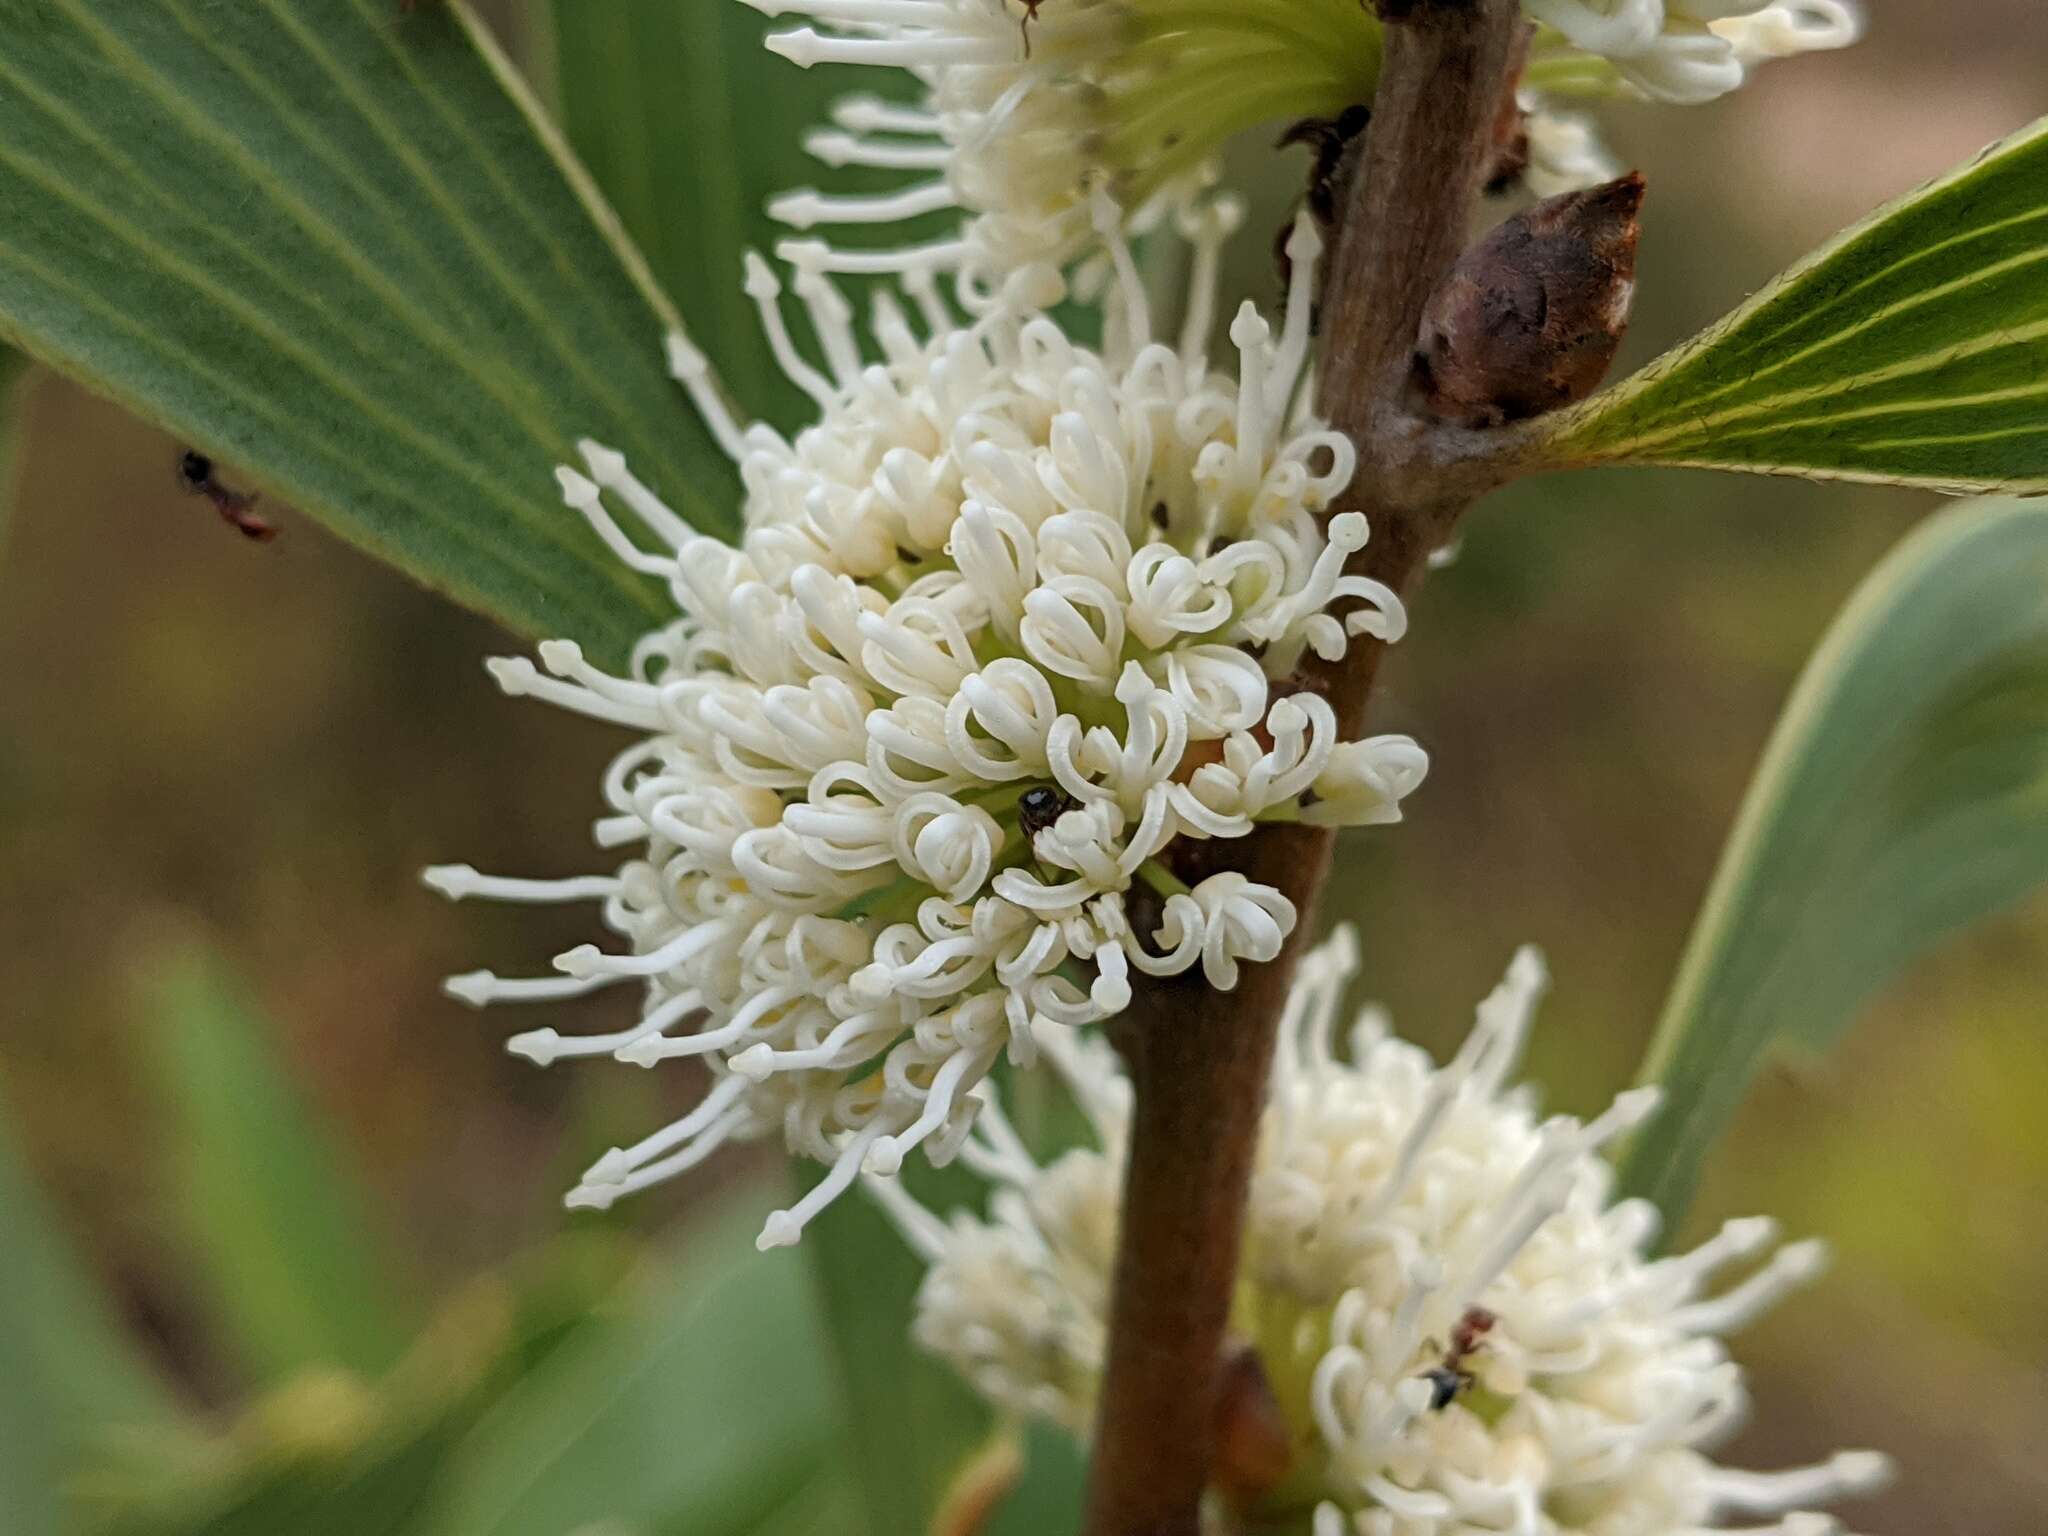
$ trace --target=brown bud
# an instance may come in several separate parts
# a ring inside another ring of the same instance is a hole
[[[1443,419],[1479,428],[1533,417],[1585,398],[1601,383],[1625,332],[1633,283],[1644,180],[1635,173],[1597,187],[1548,199],[1502,222],[1465,253],[1425,305],[1414,362],[1414,382],[1428,411]]]
[[[1286,1479],[1294,1455],[1290,1428],[1255,1349],[1242,1341],[1227,1343],[1219,1369],[1212,1482],[1234,1508],[1247,1508]]]

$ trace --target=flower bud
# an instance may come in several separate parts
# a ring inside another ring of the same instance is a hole
[[[1601,382],[1625,332],[1633,285],[1643,179],[1634,173],[1597,187],[1548,199],[1502,222],[1463,255],[1425,305],[1414,363],[1414,379],[1427,411],[1446,420],[1480,428],[1530,418],[1586,398]]]

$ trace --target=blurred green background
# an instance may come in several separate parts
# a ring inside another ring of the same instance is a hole
[[[497,1048],[529,1015],[475,1015],[439,995],[440,976],[486,964],[516,974],[588,936],[583,913],[444,905],[416,883],[421,865],[451,858],[520,874],[582,871],[608,732],[499,696],[478,665],[506,639],[276,508],[282,538],[250,545],[174,484],[177,445],[54,380],[30,379],[0,579],[0,1116],[128,1334],[192,1408],[264,1446],[348,1441],[379,1412],[394,1446],[424,1423],[457,1438],[496,1412],[495,1454],[544,1465],[488,1381],[555,1348],[596,1399],[586,1420],[631,1455],[644,1413],[668,1426],[646,1453],[677,1456],[679,1400],[830,1392],[817,1339],[779,1339],[780,1377],[576,1335],[627,1312],[654,1326],[698,1283],[744,1308],[753,1290],[809,1284],[798,1256],[765,1256],[744,1284],[683,1268],[730,1247],[694,1225],[752,1173],[778,1177],[775,1151],[734,1154],[605,1218],[561,1212],[557,1196],[589,1158],[694,1101],[691,1073],[598,1065],[538,1071]],[[1559,1108],[1593,1108],[1632,1073],[1755,758],[1802,660],[1855,581],[1934,501],[1904,492],[1622,472],[1533,483],[1490,501],[1469,521],[1459,562],[1431,578],[1391,669],[1379,724],[1418,735],[1437,764],[1404,829],[1363,842],[1327,906],[1363,930],[1369,991],[1434,1048],[1455,1040],[1517,941],[1539,941],[1557,978],[1530,1065]],[[1767,1465],[1872,1444],[1901,1462],[1897,1491],[1848,1513],[1862,1531],[2037,1532],[2048,1498],[2048,1090],[2048,903],[2035,903],[1918,965],[1826,1063],[1768,1073],[1713,1166],[1694,1223],[1759,1209],[1834,1243],[1835,1272],[1742,1341],[1758,1409],[1732,1460]],[[1631,363],[1704,324],[1833,230],[2048,109],[2048,27],[2037,0],[1876,0],[1872,37],[1850,52],[1779,65],[1711,108],[1610,110],[1611,140],[1651,181]],[[222,1137],[296,1116],[304,1098],[338,1182]],[[215,1448],[120,1446],[136,1486],[201,1478]],[[316,1261],[282,1274],[233,1234],[270,1208]],[[729,1514],[589,1526],[589,1536],[758,1527]],[[776,1530],[833,1530],[831,1487],[791,1496]],[[371,1408],[362,1384],[405,1353],[404,1409]],[[535,1494],[522,1528],[569,1533],[576,1521]],[[356,1372],[306,1371],[308,1337]],[[665,1397],[635,1398],[656,1371],[676,1377]],[[251,1532],[307,1528],[272,1510]]]

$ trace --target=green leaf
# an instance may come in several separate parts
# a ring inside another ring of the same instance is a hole
[[[2048,137],[2046,118],[1836,238],[1711,329],[1618,386],[1551,420],[1543,430],[1546,458],[1553,464],[1647,463],[1920,485],[1946,491],[2048,489]]]
[[[365,1213],[366,1197],[343,1172],[344,1161],[273,1055],[270,1030],[258,1022],[214,961],[193,949],[166,963],[152,991],[143,1026],[162,1072],[164,1094],[173,1108],[179,1206],[198,1263],[197,1281],[247,1364],[267,1377],[322,1364],[374,1376],[397,1360],[417,1321],[397,1306]]]
[[[987,1442],[994,1421],[988,1410],[951,1369],[911,1345],[909,1334],[924,1264],[874,1204],[857,1194],[836,1201],[806,1229],[800,1251],[809,1259],[830,1328],[867,1515],[866,1529],[878,1536],[925,1532],[960,1472]],[[931,1209],[945,1211],[974,1200],[979,1193],[975,1181],[959,1169],[935,1170],[915,1164],[905,1170],[904,1181]],[[822,1167],[805,1171],[811,1181],[823,1175]]]
[[[660,592],[621,565],[559,500],[550,472],[585,434],[625,451],[642,477],[707,533],[735,527],[731,469],[665,377],[662,335],[671,321],[644,268],[505,64],[460,6],[441,2],[402,11],[396,0],[123,0],[0,0],[0,336],[249,475],[377,556],[525,632],[569,636],[614,659],[666,608]]]
[[[79,1447],[110,1428],[163,1423],[173,1410],[166,1392],[117,1332],[104,1299],[39,1194],[17,1152],[0,1103],[0,1284],[0,1530],[15,1536],[43,1536],[60,1528],[63,1490]]]
[[[1626,1191],[1654,1199],[1674,1222],[1691,1194],[1700,1164],[1768,1050],[1786,1044],[1819,1051],[1832,1043],[1870,997],[1935,941],[2048,883],[2048,502],[1992,501],[1956,507],[1919,528],[1867,580],[1836,621],[1802,676],[1772,737],[1693,933],[1643,1075],[1666,1089],[1666,1104],[1633,1144],[1621,1169]]]
[[[1018,1482],[993,1512],[984,1531],[976,1536],[1071,1536],[1079,1530],[1086,1493],[1087,1464],[1082,1448],[1065,1430],[1034,1422],[1021,1429],[1023,1468]]]
[[[778,369],[740,283],[743,251],[767,251],[794,232],[766,214],[771,195],[818,181],[821,167],[802,147],[806,132],[826,122],[830,103],[847,90],[847,76],[832,69],[802,70],[761,46],[771,21],[749,6],[721,0],[551,0],[559,95],[566,132],[668,293],[676,296],[693,336],[747,412],[789,430],[814,418],[817,408]],[[903,174],[846,167],[827,172],[835,195],[901,186]],[[867,71],[884,78],[859,83],[867,93],[909,97],[915,84],[900,71]],[[891,244],[916,240],[933,227],[929,220],[883,227],[872,238]],[[835,244],[859,244],[860,232],[834,231]]]
[[[439,1536],[555,1536],[584,1529],[664,1536],[731,1536],[751,1531],[848,1530],[848,1522],[804,1527],[801,1518],[809,1508],[844,1510],[843,1473],[835,1471],[845,1432],[831,1409],[825,1342],[797,1255],[759,1255],[752,1247],[767,1201],[752,1197],[693,1227],[609,1321],[535,1371],[497,1406],[454,1457],[438,1516],[423,1527]]]
[[[111,1458],[87,1485],[92,1530],[107,1536],[407,1536],[422,1531],[455,1449],[492,1404],[589,1328],[596,1307],[617,1288],[623,1257],[617,1243],[564,1238],[465,1287],[439,1314],[396,1369],[374,1385],[334,1367],[308,1367],[256,1401],[229,1432],[180,1464],[127,1466]]]

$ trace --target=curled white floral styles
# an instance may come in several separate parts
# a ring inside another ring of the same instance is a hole
[[[1349,0],[1001,0],[744,0],[770,16],[794,16],[813,23],[771,33],[767,47],[801,65],[854,63],[910,72],[924,89],[915,107],[855,92],[837,104],[833,125],[805,142],[827,167],[861,165],[915,173],[902,189],[880,196],[839,196],[806,187],[776,198],[769,211],[800,230],[891,224],[913,214],[952,208],[967,216],[943,241],[895,250],[799,245],[843,271],[935,263],[960,270],[965,298],[1028,262],[1064,263],[1098,250],[1089,191],[1105,185],[1141,229],[1188,205],[1211,174],[1211,161],[1232,133],[1288,118],[1335,115],[1371,95],[1381,57],[1377,21]]]
[[[1029,263],[1065,264],[1099,255],[1089,193],[1106,186],[1142,230],[1184,210],[1213,176],[1216,158],[1233,135],[1283,124],[1331,124],[1374,99],[1385,40],[1373,5],[1355,0],[811,0],[744,0],[759,11],[804,23],[770,33],[767,47],[802,66],[860,64],[914,76],[920,99],[908,104],[858,90],[838,101],[832,125],[810,134],[805,145],[826,168],[858,166],[903,173],[903,185],[875,195],[797,188],[770,201],[770,213],[801,234],[783,252],[843,272],[957,269],[963,301],[978,306],[1009,272]],[[1542,196],[1607,179],[1607,157],[1564,101],[1626,93],[1683,103],[1708,101],[1738,87],[1756,62],[1854,42],[1861,16],[1846,0],[1524,0],[1539,29],[1524,81],[1530,105],[1541,105],[1532,129],[1530,188]],[[961,216],[934,239],[878,240],[834,233],[894,226],[942,210]]]
[[[1614,1201],[1603,1145],[1640,1122],[1655,1103],[1650,1090],[1625,1093],[1598,1119],[1539,1118],[1528,1089],[1510,1085],[1545,974],[1534,950],[1519,953],[1455,1058],[1439,1067],[1368,1009],[1337,1052],[1338,1002],[1355,966],[1352,937],[1345,931],[1305,957],[1286,1010],[1260,1134],[1231,1325],[1236,1341],[1253,1352],[1287,1427],[1291,1468],[1258,1494],[1262,1516],[1314,1520],[1318,1536],[1695,1536],[1722,1531],[1798,1536],[1835,1529],[1816,1507],[1871,1489],[1888,1475],[1883,1456],[1849,1451],[1816,1465],[1764,1472],[1720,1466],[1713,1453],[1747,1409],[1743,1374],[1724,1340],[1822,1267],[1817,1243],[1775,1246],[1771,1221],[1737,1219],[1690,1253],[1652,1258],[1655,1213],[1643,1201]],[[1130,1089],[1112,1052],[1086,1036],[1047,1052],[1093,1126],[1097,1143],[1039,1166],[991,1099],[960,1152],[993,1186],[987,1215],[933,1215],[890,1179],[867,1184],[928,1264],[913,1332],[996,1404],[1086,1432],[1102,1365]]]
[[[1851,0],[1523,0],[1524,10],[1547,30],[1538,38],[1528,77],[1533,85],[1567,91],[1596,90],[1599,71],[1586,68],[1589,63],[1602,63],[1636,93],[1670,103],[1695,104],[1713,100],[1741,86],[1756,63],[1808,52],[1841,48],[1856,41],[1862,30],[1861,12]]]
[[[1222,211],[1190,216],[1194,278],[1181,345],[1158,342],[1113,208],[1097,208],[1116,278],[1104,301],[1107,348],[1078,346],[1040,309],[1063,291],[1050,268],[1013,274],[1001,304],[959,328],[922,271],[907,282],[917,320],[883,292],[871,322],[871,363],[830,280],[800,268],[794,284],[821,342],[821,366],[798,356],[776,306],[779,279],[756,257],[747,278],[782,366],[817,401],[818,422],[792,439],[733,420],[701,354],[675,336],[673,369],[739,467],[747,494],[740,547],[693,535],[608,449],[586,443],[583,467],[559,472],[564,494],[623,560],[668,582],[679,616],[641,641],[622,676],[600,670],[565,640],[490,665],[501,686],[634,732],[605,777],[597,842],[624,860],[607,875],[537,883],[437,867],[425,878],[449,896],[596,900],[621,946],[570,950],[550,978],[457,977],[448,989],[470,1002],[568,999],[613,984],[642,989],[641,1019],[623,1032],[576,1037],[543,1027],[510,1042],[534,1061],[605,1055],[644,1065],[698,1057],[712,1072],[710,1095],[686,1118],[598,1161],[568,1198],[597,1207],[696,1164],[727,1139],[779,1131],[791,1149],[831,1165],[822,1183],[766,1227],[763,1244],[786,1243],[863,1168],[887,1173],[915,1149],[944,1162],[968,1134],[980,1081],[1003,1053],[1029,1060],[1041,1035],[1103,1020],[1128,1002],[1133,975],[1199,971],[1217,988],[1277,953],[1296,916],[1280,892],[1226,871],[1184,884],[1173,868],[1189,841],[1236,839],[1275,819],[1364,826],[1395,820],[1427,761],[1405,736],[1341,741],[1331,706],[1289,681],[1307,657],[1339,658],[1358,636],[1398,639],[1405,617],[1394,592],[1345,568],[1368,534],[1363,515],[1330,509],[1354,471],[1351,443],[1304,414],[1316,231],[1297,226],[1293,287],[1278,331],[1248,304],[1234,319],[1235,376],[1212,369],[1203,352]]]

